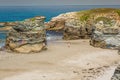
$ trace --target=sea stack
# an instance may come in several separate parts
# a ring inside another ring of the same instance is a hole
[[[8,34],[6,40],[6,44],[5,46],[7,50],[10,50],[14,52],[21,53],[28,53],[35,52],[39,52],[44,49],[46,49],[46,32],[44,24],[45,17],[43,16],[38,16],[33,18],[27,19],[26,19],[23,21],[16,22],[16,24],[18,25],[14,26],[13,27]]]

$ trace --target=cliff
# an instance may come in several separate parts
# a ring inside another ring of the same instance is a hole
[[[120,9],[106,8],[97,8],[99,9],[84,10],[85,11],[72,12],[61,14],[56,17],[54,17],[50,20],[52,21],[47,22],[46,25],[48,30],[64,30],[64,35],[63,39],[71,39],[90,38],[90,37],[92,33],[92,29],[97,22],[102,21],[103,21],[108,24],[112,24],[111,20],[112,21],[115,21],[116,22],[120,20]]]
[[[46,23],[46,27],[47,26],[50,28],[47,30],[63,30],[63,39],[67,40],[82,39],[91,39],[90,42],[91,45],[95,47],[108,48],[112,48],[117,49],[120,45],[120,27],[120,9],[106,8],[97,8],[99,9],[83,10],[85,11],[71,12],[67,13],[58,15],[57,17],[52,18],[50,22]],[[61,23],[63,24],[60,24]]]
[[[75,12],[70,12],[58,15],[58,16],[52,18],[50,21],[45,23],[44,29],[49,30],[62,31],[63,33],[63,39],[67,40],[82,39],[91,39],[90,42],[91,45],[95,47],[108,48],[118,48],[120,45],[120,38],[120,9],[106,8],[100,8],[96,9],[86,10]],[[25,26],[27,25],[20,25],[18,24],[20,21],[19,22],[5,23],[1,23],[0,25],[3,26],[3,25],[6,26],[10,27],[15,25],[19,25],[19,30],[22,31],[28,31],[26,30],[30,28]],[[32,19],[27,19],[24,21],[22,21],[22,23],[26,23],[26,21],[28,21],[27,24],[28,25],[30,26],[33,25],[33,26],[37,24],[32,24],[29,20],[34,22],[35,18],[30,18]],[[16,29],[17,29],[17,27],[13,27]],[[24,28],[22,27],[20,26],[24,26]],[[44,24],[43,22],[42,25]],[[32,30],[35,28],[31,29]],[[36,27],[35,29],[37,29]]]

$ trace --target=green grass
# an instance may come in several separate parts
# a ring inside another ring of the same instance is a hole
[[[92,9],[90,10],[94,13],[107,13],[117,10],[113,8],[97,8],[96,9]]]
[[[111,19],[106,17],[99,17],[95,20],[95,24],[96,23],[100,21],[102,21],[106,24],[110,24],[111,23]]]
[[[117,12],[117,13],[120,17],[120,9],[119,9],[115,11]]]
[[[32,18],[29,20],[34,21],[35,21],[35,18]]]
[[[81,21],[83,22],[94,18],[94,16],[98,15],[102,13],[103,14],[111,13],[112,12],[117,13],[120,17],[120,9],[110,8],[95,8],[97,9],[85,10],[84,10],[77,12],[77,18]],[[105,17],[101,17],[96,20],[103,20],[107,25],[107,23],[110,24],[111,22],[111,20]]]
[[[77,13],[77,17],[81,20],[79,21],[87,21],[89,19],[91,11],[90,13],[90,10],[85,11],[87,10],[82,10],[84,11],[80,11]]]
[[[87,21],[89,19],[90,15],[89,14],[85,14],[80,17],[80,21]]]

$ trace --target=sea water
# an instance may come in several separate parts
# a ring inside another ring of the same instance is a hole
[[[50,5],[52,6],[48,5],[50,6],[45,5],[47,6],[0,6],[0,22],[6,22],[10,21],[8,22],[17,21],[21,21],[25,19],[30,18],[37,16],[45,16],[46,18],[45,22],[46,20],[46,22],[50,20],[51,18],[56,16],[62,13],[77,11],[85,10],[89,9],[98,8],[120,8],[120,5],[66,5],[54,6]],[[63,34],[59,33],[52,31],[47,31],[47,39],[49,40],[62,39],[62,35]],[[0,39],[4,40],[6,38],[6,34],[4,32],[0,32]],[[1,43],[0,41],[0,45],[1,45],[5,44],[3,42]]]

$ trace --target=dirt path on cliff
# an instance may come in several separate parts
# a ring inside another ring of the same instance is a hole
[[[4,52],[0,52],[0,80],[94,80],[99,79],[99,80],[103,77],[104,79],[105,77],[101,75],[106,74],[106,71],[110,72],[110,73],[107,78],[106,78],[107,80],[111,78],[110,77],[109,75],[112,75],[114,70],[116,66],[115,64],[120,60],[120,56],[118,55],[116,50],[111,50],[105,49],[95,48],[89,45],[89,40],[76,40],[72,41],[55,41],[48,43],[48,50],[40,52],[41,53],[31,54],[15,54]]]

